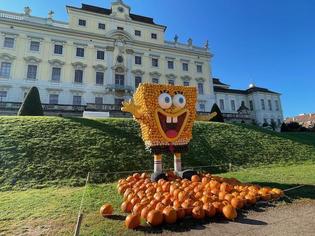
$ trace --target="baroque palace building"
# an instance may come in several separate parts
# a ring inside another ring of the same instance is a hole
[[[46,18],[32,16],[30,7],[26,7],[23,14],[0,10],[0,114],[14,114],[20,105],[29,89],[35,85],[39,90],[45,113],[54,114],[82,115],[82,111],[105,111],[118,115],[122,101],[130,98],[140,82],[163,83],[197,87],[198,95],[197,111],[202,112],[210,112],[212,105],[216,102],[220,107],[227,119],[247,122],[254,121],[260,124],[273,121],[282,122],[283,118],[280,98],[280,94],[261,88],[253,86],[247,90],[234,90],[217,79],[213,79],[210,64],[213,56],[209,50],[208,43],[203,47],[194,46],[191,38],[185,44],[179,43],[177,35],[172,42],[165,40],[166,26],[156,24],[152,18],[132,14],[130,7],[121,0],[116,0],[109,9],[84,4],[80,7],[66,6],[69,18],[69,22],[62,22],[54,19],[54,14],[51,10]]]

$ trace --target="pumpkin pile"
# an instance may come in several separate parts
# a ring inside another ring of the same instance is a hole
[[[279,198],[283,196],[283,191],[277,188],[261,187],[257,185],[245,184],[234,178],[224,178],[207,174],[194,175],[191,180],[183,179],[175,176],[173,172],[167,172],[167,180],[162,179],[157,182],[151,182],[150,177],[145,173],[142,174],[136,173],[124,179],[119,180],[117,188],[119,194],[123,195],[123,202],[120,209],[125,213],[130,213],[125,220],[126,228],[133,229],[139,226],[142,219],[152,226],[157,226],[163,223],[172,224],[188,216],[198,220],[202,220],[206,217],[213,217],[219,214],[223,215],[227,220],[234,220],[237,216],[237,209],[252,205],[261,200],[267,201]]]

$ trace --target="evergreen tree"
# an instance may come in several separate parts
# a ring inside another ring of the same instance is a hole
[[[288,132],[288,130],[287,126],[285,122],[283,122],[281,126],[281,132]]]
[[[220,109],[216,103],[214,103],[212,109],[211,108],[211,113],[217,112],[216,113],[218,114],[209,121],[215,122],[219,122],[224,123],[224,118],[222,114]]]
[[[39,92],[37,88],[33,86],[27,94],[19,110],[17,115],[20,116],[42,116],[44,115],[40,98]]]

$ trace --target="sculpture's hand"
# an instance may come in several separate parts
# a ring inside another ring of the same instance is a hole
[[[132,99],[128,100],[130,101],[126,101],[122,102],[122,106],[121,111],[125,112],[129,112],[130,113],[136,118],[140,118],[142,115],[140,108],[136,105]]]
[[[201,121],[211,121],[216,115],[217,117],[217,112],[213,112],[213,113],[206,115],[197,115],[196,120]]]

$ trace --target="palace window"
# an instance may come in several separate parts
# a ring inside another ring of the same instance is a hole
[[[159,84],[159,79],[157,78],[152,78],[152,83],[157,84]]]
[[[100,105],[104,104],[103,103],[103,97],[95,97],[95,104]]]
[[[84,48],[77,48],[76,51],[76,56],[79,57],[84,57]]]
[[[135,30],[135,35],[140,37],[141,35],[141,31],[137,30]]]
[[[82,97],[80,96],[75,95],[74,97],[73,95],[73,105],[78,105],[79,107],[82,103]]]
[[[37,52],[39,51],[40,47],[40,42],[36,41],[31,41],[30,44],[30,51]]]
[[[168,64],[168,69],[174,69],[174,61],[169,61],[167,62]]]
[[[203,71],[202,65],[197,65],[197,71],[198,73],[202,73]]]
[[[102,50],[97,50],[97,59],[100,60],[104,60],[105,58],[105,52]]]
[[[96,85],[104,85],[104,73],[102,72],[96,72]]]
[[[188,63],[184,63],[182,64],[183,70],[184,71],[188,71],[189,69]]]
[[[152,58],[152,67],[158,67],[159,65],[158,59],[156,58]]]
[[[224,99],[221,99],[219,100],[220,110],[224,110],[225,108]]]
[[[57,44],[55,44],[54,47],[54,54],[57,54],[62,55],[63,53],[63,45]]]
[[[268,100],[268,106],[270,111],[272,111],[272,104],[271,100]]]
[[[78,22],[79,26],[86,26],[86,20],[81,19],[80,18]]]
[[[173,80],[168,80],[168,84],[171,85],[175,85],[175,81]]]
[[[49,97],[49,104],[56,105],[59,103],[59,95],[57,94],[50,94]]]
[[[124,86],[125,82],[124,84],[125,76],[122,74],[115,74],[115,85]]]
[[[7,48],[14,48],[14,45],[15,39],[10,37],[5,37],[4,42],[4,47]]]
[[[123,31],[125,29],[122,27],[117,27],[117,30],[119,30]]]
[[[278,100],[275,100],[275,103],[276,111],[279,111],[279,104]]]
[[[156,33],[152,33],[151,36],[152,39],[157,39],[157,34]]]
[[[6,101],[7,95],[7,91],[0,91],[0,102]]]
[[[198,83],[198,93],[202,95],[203,93],[204,95],[204,87],[203,83]]]
[[[190,86],[190,82],[188,81],[184,81],[183,84],[185,86]]]
[[[1,64],[0,73],[0,77],[4,78],[8,78],[10,77],[11,69],[12,64],[8,62],[2,62]]]
[[[140,76],[136,76],[135,79],[135,88],[137,88],[138,87],[141,82],[142,84],[142,78]]]
[[[262,110],[265,110],[265,103],[264,99],[261,99],[261,106]]]
[[[52,70],[52,75],[51,80],[54,82],[60,82],[61,72],[61,68],[55,67],[53,67]]]
[[[104,23],[99,23],[98,25],[98,29],[105,30],[106,27]]]
[[[235,100],[231,100],[231,110],[234,111],[236,110]]]
[[[75,71],[75,75],[74,82],[77,83],[83,83],[83,70],[78,70],[80,69],[76,70]]]
[[[205,104],[201,103],[199,105],[199,111],[204,112],[205,112]]]
[[[140,56],[135,56],[135,64],[137,65],[141,65],[142,63],[142,57]]]
[[[37,65],[28,65],[27,72],[27,79],[34,80],[36,80],[37,74]]]
[[[252,110],[253,112],[254,108],[253,101],[251,99],[249,102],[251,112]]]

